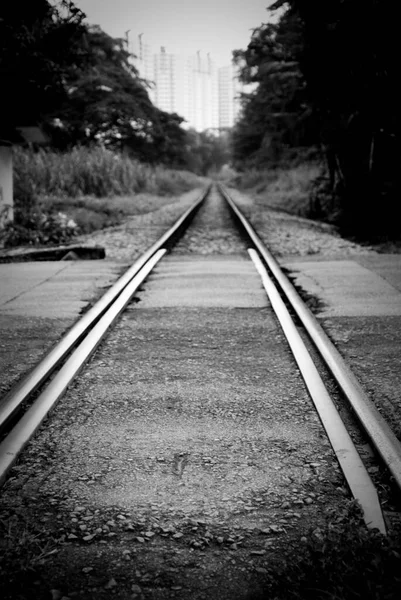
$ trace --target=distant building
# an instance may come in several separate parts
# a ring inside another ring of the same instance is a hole
[[[167,112],[176,113],[185,118],[188,116],[190,103],[190,85],[188,61],[187,59],[174,54],[167,53],[165,48],[161,47],[160,52],[153,55],[153,65],[154,81],[155,85],[152,99],[157,107]]]
[[[147,81],[149,85],[148,91],[153,103],[154,101],[154,64],[152,47],[143,41],[143,34],[140,34],[130,42],[128,40],[128,49],[134,56],[132,63],[136,68],[141,78]]]
[[[196,55],[189,58],[190,92],[190,96],[189,111],[187,119],[192,127],[198,131],[202,131],[209,128],[218,128],[218,90],[217,71],[214,63],[209,54],[203,58],[199,51]]]
[[[229,66],[218,69],[209,54],[202,56],[200,50],[196,55],[185,57],[167,52],[165,47],[161,47],[159,53],[153,53],[150,46],[145,43],[141,34],[129,45],[129,49],[136,57],[133,62],[141,77],[152,83],[149,93],[151,99],[157,107],[164,111],[178,114],[186,120],[185,125],[200,131],[230,127],[234,124],[239,108],[238,96],[239,90],[233,67]]]
[[[240,109],[240,95],[242,88],[242,86],[238,80],[237,70],[231,64],[218,69],[218,86],[219,108],[219,128],[229,128],[234,125],[238,117]]]
[[[166,52],[164,47],[162,47],[159,54],[154,55],[154,80],[155,84],[154,97],[155,104],[161,109],[167,112],[175,112],[176,106],[176,63],[175,56]]]

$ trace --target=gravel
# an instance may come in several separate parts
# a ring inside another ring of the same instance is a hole
[[[251,198],[235,189],[229,188],[230,195],[252,224],[263,241],[276,256],[323,256],[328,256],[333,258],[339,255],[346,256],[365,254],[378,254],[372,247],[358,244],[342,238],[334,226],[281,212],[268,209]]]
[[[341,238],[333,226],[265,208],[257,204],[255,200],[235,189],[229,189],[231,196],[251,222],[266,245],[278,256],[311,256],[315,255],[335,257],[377,253],[370,246],[363,246]],[[132,261],[160,237],[167,227],[172,225],[184,211],[199,197],[201,190],[197,189],[183,195],[177,201],[151,213],[136,216],[129,219],[122,225],[79,237],[76,242],[88,243],[105,247],[107,258],[122,261]],[[213,190],[208,199],[193,221],[193,225],[175,247],[174,252],[178,254],[237,254],[239,247],[244,245],[230,218],[224,200]]]
[[[170,202],[160,209],[147,213],[129,218],[123,224],[88,234],[82,235],[76,238],[77,243],[103,246],[106,250],[106,258],[116,261],[127,262],[132,262],[145,251],[171,226],[175,223],[178,219],[199,197],[202,191],[199,187],[178,197],[176,202]]]
[[[80,374],[25,451],[4,488],[0,503],[4,532],[2,553],[5,599],[90,599],[115,598],[221,600],[262,598],[288,565],[298,565],[309,549],[325,543],[325,528],[345,530],[348,546],[351,532],[365,531],[359,512],[350,498],[336,460],[275,319],[270,309],[147,309],[134,302],[98,349],[88,366]],[[307,220],[271,212],[263,215],[250,198],[233,192],[234,199],[252,221],[260,234],[279,255],[338,254],[373,251],[342,240],[335,232]],[[162,210],[128,220],[124,225],[83,238],[106,247],[107,257],[124,262],[137,258],[200,194],[196,189]],[[222,200],[213,192],[174,251],[181,255],[206,254],[245,254],[247,246],[232,227]],[[319,582],[322,595],[330,597],[332,583]],[[321,564],[318,559],[310,567],[310,577]],[[286,586],[275,599],[287,599]]]

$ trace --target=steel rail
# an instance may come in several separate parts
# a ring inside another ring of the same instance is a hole
[[[282,328],[313,402],[335,453],[352,494],[361,506],[366,525],[370,528],[377,528],[381,533],[386,534],[386,528],[379,500],[376,489],[336,408],[300,335],[285,305],[258,254],[253,248],[247,250],[262,280],[263,285]]]
[[[108,308],[140,270],[160,248],[170,243],[181,229],[186,226],[209,193],[211,186],[207,186],[200,196],[168,230],[141,256],[133,264],[107,291],[72,327],[41,361],[0,400],[0,430],[22,405],[56,369],[71,351],[76,344],[86,335]]]
[[[331,341],[317,320],[304,303],[294,287],[283,272],[275,259],[263,243],[253,228],[233,201],[224,187],[219,184],[218,188],[240,222],[252,243],[259,253],[278,283],[282,291],[300,319],[327,366],[348,400],[364,429],[393,477],[396,484],[401,490],[401,444],[389,426],[365,392],[354,374],[340,353]]]
[[[127,305],[138,288],[165,253],[167,249],[160,249],[152,256],[129,283],[88,334],[73,352],[48,385],[5,438],[0,445],[0,486],[4,483],[6,476],[20,453],[39,427],[51,409],[93,353],[107,331]]]

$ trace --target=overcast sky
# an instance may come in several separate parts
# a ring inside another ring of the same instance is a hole
[[[125,37],[125,31],[130,30],[129,35],[131,39],[143,32],[143,40],[151,44],[153,51],[158,51],[161,46],[165,46],[168,53],[192,54],[199,50],[205,55],[208,51],[219,67],[231,62],[231,50],[239,48],[246,48],[249,42],[252,29],[272,19],[267,8],[274,0],[74,0],[75,4],[86,14],[88,23],[100,25],[105,32],[114,37]]]

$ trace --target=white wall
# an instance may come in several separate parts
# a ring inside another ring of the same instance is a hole
[[[6,219],[13,219],[13,183],[12,160],[12,146],[0,146],[0,228]],[[5,209],[7,206],[11,208],[7,212]]]

